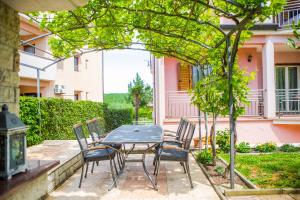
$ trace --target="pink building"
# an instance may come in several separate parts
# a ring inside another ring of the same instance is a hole
[[[92,52],[68,58],[56,63],[57,59],[52,56],[48,43],[49,35],[30,42],[22,47],[19,51],[20,55],[20,70],[19,74],[20,78],[20,82],[19,87],[21,96],[37,96],[37,70],[29,66],[32,66],[42,68],[49,66],[45,71],[40,71],[40,95],[43,97],[54,97],[78,100],[88,100],[102,102],[103,100],[103,77],[102,56],[102,52]],[[23,42],[35,37],[49,33],[40,29],[39,24],[28,20],[25,16],[20,16],[20,37]]]
[[[264,23],[255,25],[253,31],[253,37],[240,48],[238,54],[238,62],[241,68],[249,72],[255,72],[255,79],[249,85],[251,91],[249,94],[249,100],[250,104],[245,107],[245,115],[239,119],[237,124],[238,136],[238,141],[246,141],[252,144],[267,142],[286,143],[300,143],[300,51],[287,47],[287,39],[293,37],[293,33],[290,27],[293,20],[298,21],[300,17],[300,3],[292,3],[289,1],[283,12],[277,16],[265,21]],[[197,120],[198,112],[196,108],[191,104],[190,97],[187,92],[193,85],[196,68],[187,64],[183,64],[173,58],[165,57],[160,59],[156,59],[152,68],[155,78],[155,117],[157,122],[175,129],[176,125],[180,117],[186,117],[192,119]],[[228,118],[223,118],[218,120],[218,129],[228,128]],[[222,29],[230,29],[233,25],[228,19],[221,19]]]

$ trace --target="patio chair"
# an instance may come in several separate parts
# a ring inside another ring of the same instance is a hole
[[[187,119],[181,118],[181,120],[179,124],[178,129],[175,136],[174,135],[170,137],[169,133],[167,137],[164,137],[164,142],[160,145],[174,145],[179,146],[181,147],[184,141],[185,136],[187,128],[189,124],[189,121]]]
[[[168,137],[172,137],[178,140],[179,138],[179,136],[183,127],[186,122],[186,119],[185,118],[181,118],[178,126],[177,131],[165,130],[164,131],[164,136]]]
[[[98,146],[96,142],[101,142],[102,140],[106,135],[104,132],[104,128],[102,128],[98,118],[95,118],[91,120],[87,120],[86,122],[88,129],[90,135],[94,143],[94,146]],[[122,156],[118,153],[120,152],[116,152],[117,159],[120,171],[123,163]],[[108,146],[110,146],[118,150],[120,150],[122,149],[122,145],[120,144],[111,144]],[[91,173],[93,173],[95,162],[93,162],[92,166]],[[98,161],[97,164],[98,166]]]
[[[93,141],[101,141],[106,135],[103,127],[101,127],[99,120],[99,118],[94,118],[90,120],[87,120],[86,123],[91,137]]]
[[[175,161],[180,163],[181,164],[183,163],[184,168],[187,173],[191,187],[193,189],[193,185],[190,173],[189,163],[189,159],[190,145],[194,134],[195,128],[195,124],[190,122],[189,123],[189,127],[185,138],[182,147],[174,146],[175,145],[170,146],[166,145],[162,145],[157,151],[157,161],[155,164],[154,175],[155,173],[155,185],[157,185],[157,179],[159,172],[160,162],[163,161]]]
[[[114,168],[117,174],[117,169],[116,164],[114,159],[116,154],[118,150],[110,146],[105,145],[100,143],[99,141],[89,144],[88,143],[83,131],[82,124],[80,123],[73,126],[73,130],[75,134],[80,147],[83,159],[83,161],[80,180],[79,184],[79,188],[81,188],[82,178],[83,180],[84,167],[86,164],[85,179],[87,176],[88,166],[90,162],[96,162],[108,160],[110,161],[110,165],[113,182],[113,186],[117,187],[116,181],[117,177],[116,175],[115,177]],[[124,163],[123,166],[122,171],[124,167]],[[93,145],[97,144],[97,146]]]
[[[158,146],[156,146],[156,153],[155,151],[156,155],[158,152],[157,150],[161,147],[159,146],[175,146],[182,147],[182,145],[184,141],[184,137],[189,123],[187,119],[181,118],[176,134],[175,136],[174,134],[170,137],[165,137],[162,143]],[[153,164],[154,166],[157,160],[157,155],[154,157]],[[185,168],[184,169],[185,171]]]

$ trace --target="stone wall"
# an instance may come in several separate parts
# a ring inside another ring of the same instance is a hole
[[[16,191],[12,190],[12,191],[5,194],[5,196],[3,196],[3,199],[8,200],[32,200],[45,199],[43,198],[47,196],[47,185],[48,187],[47,180],[47,173],[44,173],[44,174],[33,180],[26,183],[25,183],[19,187],[18,187]]]
[[[63,183],[77,171],[82,165],[82,155],[83,154],[79,153],[77,155],[70,159],[66,162],[60,165],[50,172],[49,171],[48,180],[48,191],[49,193],[59,186]]]
[[[11,8],[5,4],[0,0],[0,106],[5,103],[9,105],[9,110],[12,112],[18,113],[19,91],[19,78],[18,74],[19,68],[19,55],[18,51],[20,39],[19,38],[19,18],[18,13]]]

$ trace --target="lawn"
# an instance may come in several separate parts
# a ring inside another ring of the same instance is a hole
[[[272,153],[270,154],[261,154],[257,155],[241,154],[237,154],[236,159],[236,169],[240,172],[260,188],[300,188],[300,153]],[[227,154],[219,155],[228,162],[229,160],[229,155]]]
[[[104,103],[108,104],[109,107],[116,108],[133,108],[132,104],[128,101],[128,94],[126,93],[110,93],[108,94],[104,94]]]
[[[128,101],[128,94],[126,93],[107,93],[109,94],[104,94],[104,103],[106,103],[107,104],[109,108],[117,108],[115,109],[124,108],[130,108],[133,110],[134,108],[132,104]],[[139,121],[152,121],[152,108],[146,107],[141,107],[139,110]]]

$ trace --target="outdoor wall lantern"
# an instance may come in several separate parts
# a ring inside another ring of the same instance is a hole
[[[248,60],[247,58],[248,62],[251,62],[253,57],[251,54],[249,55],[248,56]]]
[[[22,172],[26,171],[27,167],[26,158],[26,132],[28,128],[16,115],[8,111],[8,105],[4,104],[0,113],[0,178],[5,179],[11,179],[12,175]]]

